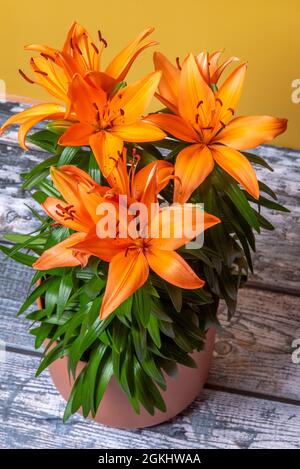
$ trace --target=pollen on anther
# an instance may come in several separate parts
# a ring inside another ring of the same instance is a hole
[[[18,70],[20,74],[25,80],[31,84],[34,84],[34,81],[29,78],[20,68],[19,70]]]
[[[100,30],[98,30],[98,36],[100,43],[102,42],[105,48],[106,48],[108,44],[107,45],[107,41],[103,38]]]
[[[95,44],[92,42],[91,41],[91,45],[97,54],[99,54],[99,51]]]
[[[179,70],[183,69],[182,68],[180,64],[180,58],[178,57],[176,57],[176,63]]]

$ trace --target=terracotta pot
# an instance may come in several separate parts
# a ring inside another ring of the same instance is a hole
[[[151,426],[161,423],[170,419],[178,414],[193,402],[202,389],[206,381],[212,356],[215,334],[214,329],[209,329],[207,333],[207,339],[204,352],[195,352],[191,355],[195,361],[198,368],[190,368],[182,365],[178,365],[178,372],[175,379],[165,375],[166,379],[167,387],[166,391],[162,391],[162,395],[166,403],[167,411],[163,412],[156,410],[155,415],[151,416],[141,405],[141,415],[137,415],[132,408],[125,393],[121,389],[113,377],[108,385],[97,413],[94,420],[100,423],[114,427],[121,428],[139,428]],[[74,379],[69,380],[67,368],[67,357],[63,357],[50,365],[49,368],[52,379],[56,387],[62,396],[67,400],[69,396]],[[77,370],[77,375],[85,367],[85,362],[79,362]]]

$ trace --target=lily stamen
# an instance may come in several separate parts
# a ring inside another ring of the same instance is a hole
[[[20,69],[18,70],[23,79],[24,79],[31,84],[32,84],[36,83],[31,79]]]
[[[91,42],[91,45],[97,54],[99,54],[99,50],[93,42]]]
[[[74,215],[76,212],[74,208],[74,205],[69,205],[65,207],[64,208],[61,204],[57,204],[56,207],[58,210],[55,211],[56,214],[64,219],[64,221],[71,220],[73,221],[74,219]]]
[[[100,30],[98,30],[98,34],[99,42],[103,44],[105,48],[106,48],[108,44],[106,40],[103,38]]]
[[[180,58],[178,57],[176,57],[176,63],[179,70],[183,69],[182,68],[180,64]]]

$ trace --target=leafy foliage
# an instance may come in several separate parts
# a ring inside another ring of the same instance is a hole
[[[36,349],[48,340],[45,354],[37,371],[37,375],[59,358],[65,356],[68,360],[68,371],[75,380],[65,411],[64,422],[81,407],[84,415],[95,415],[112,375],[126,394],[134,410],[139,414],[141,405],[152,415],[157,409],[164,411],[166,407],[160,392],[166,388],[165,375],[175,376],[178,363],[190,367],[196,366],[190,354],[205,347],[205,331],[212,325],[218,326],[216,312],[220,298],[226,301],[229,318],[235,313],[238,290],[247,279],[248,271],[253,271],[251,252],[255,251],[254,231],[259,232],[263,229],[273,230],[273,226],[261,213],[261,207],[277,210],[287,210],[276,201],[276,194],[265,184],[260,181],[260,189],[263,194],[257,202],[242,190],[233,178],[217,166],[202,185],[193,194],[192,201],[204,203],[206,211],[221,218],[222,222],[206,232],[204,246],[199,249],[181,248],[180,253],[199,275],[206,280],[206,288],[197,290],[183,290],[167,283],[153,273],[147,282],[105,320],[99,320],[99,312],[106,283],[107,264],[91,256],[86,268],[60,268],[36,272],[32,282],[33,290],[20,309],[19,314],[25,313],[38,299],[42,297],[42,309],[27,312],[27,319],[33,322],[31,332],[34,336]],[[23,176],[25,189],[35,190],[32,197],[40,203],[48,196],[60,196],[48,178],[51,165],[75,164],[87,171],[98,182],[104,182],[91,150],[78,147],[62,147],[58,145],[58,137],[64,130],[64,122],[61,128],[48,126],[48,130],[39,131],[29,137],[29,141],[53,154]],[[42,217],[32,208],[33,213],[41,223],[36,232],[26,235],[6,235],[6,240],[13,244],[11,248],[1,245],[0,249],[8,256],[30,267],[43,251],[61,241],[71,234],[71,230],[54,225],[51,219]],[[167,139],[156,144],[142,144],[136,145],[141,156],[141,164],[146,164],[158,158],[172,161],[185,144],[174,139]],[[272,170],[260,156],[244,153],[251,162]],[[172,200],[172,188],[168,187],[162,193],[167,201]],[[83,360],[86,366],[76,375],[77,364]],[[134,145],[130,144],[127,149],[130,153]]]

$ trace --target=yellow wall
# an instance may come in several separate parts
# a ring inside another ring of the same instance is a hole
[[[289,119],[289,127],[287,132],[276,140],[276,144],[300,148],[300,104],[293,104],[291,98],[292,89],[291,84],[294,79],[300,78],[300,0],[152,0],[50,0],[0,0],[0,57],[1,69],[0,76],[6,83],[8,93],[47,99],[45,95],[36,85],[31,85],[23,81],[17,72],[18,68],[29,71],[27,63],[30,54],[22,49],[24,44],[34,42],[60,46],[71,22],[75,19],[94,33],[100,28],[109,43],[106,58],[114,53],[144,27],[152,25],[156,27],[155,38],[160,41],[159,49],[171,57],[183,56],[190,51],[196,52],[202,49],[211,50],[225,48],[225,55],[236,55],[249,62],[248,76],[239,110],[241,114],[268,114]],[[151,51],[148,50],[138,61],[129,78],[137,78],[152,68]]]

